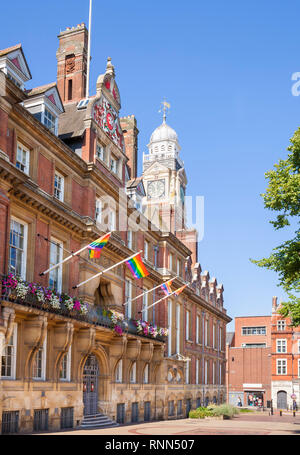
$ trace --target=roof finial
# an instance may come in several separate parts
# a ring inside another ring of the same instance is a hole
[[[111,74],[114,78],[115,74],[114,67],[111,62],[111,57],[108,57],[107,59],[106,74]]]
[[[166,113],[167,109],[170,109],[170,104],[165,101],[165,97],[163,102],[161,102],[162,108],[158,111],[161,112],[163,111],[163,123],[166,123]]]

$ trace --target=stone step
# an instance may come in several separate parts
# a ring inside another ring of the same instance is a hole
[[[102,415],[104,416],[98,416],[90,417],[88,416],[84,417],[83,421],[87,422],[86,421],[102,420],[107,420],[108,418],[109,417]]]
[[[95,415],[91,415],[85,416],[81,424],[80,428],[84,429],[88,429],[106,427],[112,427],[119,426],[119,424],[112,420],[108,417],[102,414],[97,414]]]

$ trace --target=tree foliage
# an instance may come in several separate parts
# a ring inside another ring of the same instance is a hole
[[[270,221],[275,230],[282,229],[291,225],[292,220],[296,222],[296,228],[294,236],[291,240],[286,241],[274,249],[269,257],[258,260],[250,260],[258,266],[277,272],[279,276],[279,283],[288,294],[290,301],[282,303],[281,307],[279,311],[283,316],[290,316],[292,320],[293,325],[300,325],[300,298],[296,296],[300,290],[300,231],[299,227],[300,203],[300,127],[290,141],[291,143],[287,150],[290,152],[286,160],[279,160],[279,163],[274,165],[274,169],[268,171],[265,175],[268,182],[268,186],[265,193],[261,195],[264,200],[264,204],[265,208],[278,213],[275,220]]]

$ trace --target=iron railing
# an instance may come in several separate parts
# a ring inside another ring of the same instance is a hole
[[[114,329],[115,325],[109,316],[109,310],[107,310],[103,307],[90,305],[86,314],[83,314],[77,311],[70,311],[65,305],[63,299],[60,303],[60,308],[55,308],[49,304],[41,303],[37,298],[35,294],[27,293],[24,299],[17,296],[13,289],[9,288],[4,284],[7,279],[7,275],[0,275],[0,301],[7,301],[29,307],[36,308],[45,312],[55,313],[68,318],[74,319],[98,326],[106,327],[112,330]],[[123,333],[127,333],[164,342],[166,341],[166,337],[159,335],[155,337],[139,332],[134,319],[125,318],[117,324],[122,328]]]

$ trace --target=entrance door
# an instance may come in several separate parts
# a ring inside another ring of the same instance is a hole
[[[99,368],[98,361],[94,355],[90,355],[87,359],[84,367],[83,376],[83,393],[84,411],[84,415],[93,415],[97,414],[98,408],[97,404],[98,400],[98,390]]]
[[[283,391],[279,391],[277,394],[277,409],[287,409],[287,392]]]
[[[190,412],[192,406],[191,403],[191,399],[186,399],[186,417],[190,416],[189,415],[189,411]]]
[[[144,421],[150,421],[151,408],[151,404],[149,400],[148,402],[144,402]]]
[[[121,403],[117,404],[117,423],[122,424],[126,423],[125,422],[125,405],[126,404]]]
[[[138,403],[136,402],[134,403],[132,403],[132,416],[131,420],[134,424],[134,422],[138,422],[139,418],[139,414]]]

